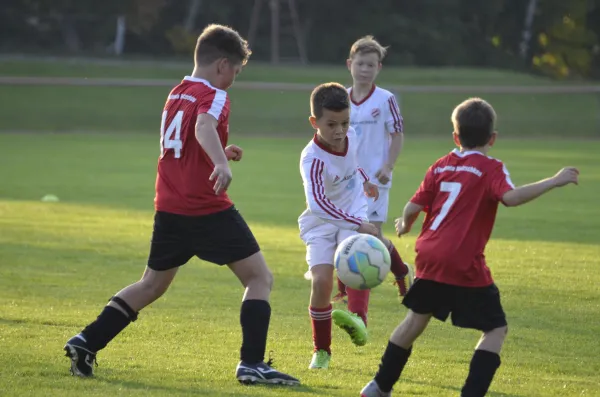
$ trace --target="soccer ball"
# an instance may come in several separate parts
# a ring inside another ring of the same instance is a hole
[[[365,234],[359,234],[348,237],[340,243],[335,253],[334,260],[339,279],[347,286],[351,288],[361,290],[374,288],[383,282],[390,270],[391,262],[390,255],[385,245],[377,238],[373,236]]]

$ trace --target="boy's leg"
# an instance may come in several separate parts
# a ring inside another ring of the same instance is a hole
[[[345,284],[336,276],[337,284],[337,290],[338,290],[337,294],[333,297],[332,302],[336,303],[337,302],[341,302],[345,304],[347,304],[347,292]]]
[[[412,344],[421,334],[427,326],[432,315],[430,314],[418,314],[409,310],[406,317],[403,321],[394,331],[391,336],[386,349],[383,355],[379,369],[374,379],[377,385],[382,392],[390,392],[393,386],[398,380],[409,358],[412,351]]]
[[[240,320],[243,338],[240,354],[241,361],[253,365],[264,361],[271,311],[269,300],[273,281],[273,277],[260,250],[249,257],[233,263],[229,267],[245,288],[240,313]]]
[[[490,287],[464,289],[460,293],[459,307],[452,313],[453,324],[462,327],[477,329],[484,332],[482,337],[476,347],[470,365],[469,373],[462,390],[461,397],[481,397],[486,394],[501,363],[499,354],[507,334],[507,324],[505,314],[501,304],[499,291],[493,283]]]
[[[365,325],[367,325],[368,311],[368,307],[370,295],[370,290],[357,290],[346,286],[347,296],[347,305],[348,311],[355,314],[361,318]]]
[[[501,362],[499,354],[507,333],[507,327],[505,326],[484,333],[475,349],[470,365],[469,373],[462,390],[461,397],[481,397],[485,396],[491,384],[496,371],[500,365]]]
[[[132,322],[136,320],[139,311],[160,297],[167,289],[177,272],[177,268],[164,271],[155,271],[147,267],[141,280],[125,288],[112,297],[95,321],[86,326],[79,334],[71,338],[65,345],[66,356],[71,357],[71,374],[84,377],[93,375],[93,362],[98,351],[102,349]]]
[[[414,286],[409,291],[403,301],[403,305],[409,309],[406,317],[391,335],[389,342],[374,380],[365,386],[362,392],[363,397],[370,397],[389,396],[393,386],[399,378],[412,352],[412,344],[421,334],[428,324],[432,316],[444,321],[450,313],[445,306],[448,299],[446,286],[432,281],[416,279]]]
[[[174,217],[170,214],[159,213],[155,215],[154,229],[147,267],[140,281],[130,285],[119,292],[111,298],[100,314],[97,319],[84,328],[81,333],[71,338],[64,347],[67,356],[71,358],[71,372],[78,376],[93,376],[93,364],[97,352],[102,349],[136,318],[139,311],[160,297],[168,288],[176,274],[178,267],[186,263],[193,255],[186,248],[180,239],[172,234],[166,234],[164,230],[178,228],[181,217]]]
[[[236,370],[236,376],[239,381],[245,383],[258,383],[294,385],[300,383],[296,378],[272,369],[264,360],[271,313],[269,299],[273,281],[273,276],[266,263],[259,246],[244,219],[233,206],[226,210],[206,217],[194,229],[194,245],[195,253],[200,259],[220,265],[226,264],[237,277],[245,288],[240,314],[240,322],[242,330],[242,345],[240,351],[240,361]]]
[[[297,379],[284,373],[275,370],[270,367],[271,362],[265,363],[264,359],[271,314],[269,299],[273,281],[272,273],[268,268],[262,252],[259,251],[246,258],[234,262],[228,266],[246,289],[240,311],[240,322],[242,329],[242,345],[240,351],[240,362],[236,370],[236,377],[241,383],[252,383],[292,385],[300,384]]]
[[[333,262],[336,246],[336,236],[338,229],[332,225],[321,225],[302,234],[302,238],[306,245],[306,259],[311,277],[311,292],[308,310],[311,322],[313,344],[314,348],[311,362],[309,366],[310,369],[324,369],[328,368],[331,355],[332,306],[330,300],[333,287]]]
[[[385,245],[390,253],[391,263],[390,270],[394,276],[395,281],[394,284],[398,286],[398,290],[399,296],[405,296],[413,281],[414,275],[413,269],[403,261],[399,253],[391,240],[390,240],[384,236],[382,230],[383,222],[372,221],[372,223],[379,229],[379,238]]]
[[[353,343],[358,346],[362,346],[366,344],[368,339],[368,335],[366,327],[370,290],[359,290],[346,287],[347,296],[348,312],[341,310],[334,310],[332,313],[334,323],[348,333],[351,338]],[[342,229],[337,232],[334,249],[343,241],[349,237],[357,234],[356,231]]]
[[[313,351],[313,357],[309,368],[314,369],[328,369],[331,352],[332,305],[331,307],[330,298],[333,287],[333,264],[325,263],[310,266],[312,276],[309,312],[311,320],[312,335],[314,348]]]
[[[107,304],[96,320],[83,329],[81,333],[88,346],[93,352],[97,352],[103,348],[120,332],[131,322],[136,320],[138,312],[164,294],[171,283],[177,272],[178,268],[161,271],[153,270],[147,267],[140,281],[130,285],[117,293]]]

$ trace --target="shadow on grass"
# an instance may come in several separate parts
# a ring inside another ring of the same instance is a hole
[[[167,393],[171,393],[197,395],[201,393],[212,396],[215,391],[208,388],[197,387],[193,386],[187,387],[181,387],[163,386],[155,384],[151,384],[127,380],[118,380],[102,378],[94,378],[96,381],[112,385],[129,389],[142,389],[152,391],[161,391]],[[270,385],[242,385],[232,380],[231,387],[232,391],[228,392],[219,391],[219,396],[237,397],[247,395],[243,393],[250,392],[256,396],[256,391],[262,389],[272,391],[281,391],[283,394],[287,391],[292,391],[296,393],[303,393],[320,394],[314,389],[305,385],[294,386]]]
[[[442,385],[431,382],[413,380],[406,378],[401,381],[404,383],[411,383],[416,385],[425,386],[435,387],[446,390],[455,391],[459,395],[461,391],[461,388],[450,386]],[[520,395],[497,392],[491,390],[485,395],[492,397],[521,397]],[[493,383],[492,386],[493,389]]]

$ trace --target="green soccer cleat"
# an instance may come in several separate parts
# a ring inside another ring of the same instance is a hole
[[[341,310],[332,310],[332,318],[335,324],[349,334],[353,343],[357,346],[364,346],[367,342],[368,338],[368,334],[366,326],[363,321],[358,315]]]
[[[319,350],[315,352],[314,351],[311,362],[308,369],[328,369],[331,358],[331,355],[327,351],[323,350]]]

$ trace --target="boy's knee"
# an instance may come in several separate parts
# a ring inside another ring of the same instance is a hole
[[[490,331],[485,332],[485,334],[492,334],[506,336],[508,331],[508,326],[504,326],[500,327],[493,329]]]
[[[508,331],[508,327],[507,326],[503,326],[491,330],[486,332],[484,332],[484,338],[490,340],[504,341],[507,335]]]
[[[333,284],[333,278],[325,275],[321,275],[317,274],[318,275],[313,275],[312,279],[313,289],[317,288],[319,289],[323,289],[332,288]]]
[[[268,285],[269,290],[271,290],[273,286],[274,281],[274,277],[272,273],[268,268],[261,276],[262,281],[267,287]]]
[[[322,296],[321,295],[329,297],[333,289],[333,281],[331,277],[327,277],[322,275],[315,277],[313,274],[312,285],[312,292],[318,296]]]

